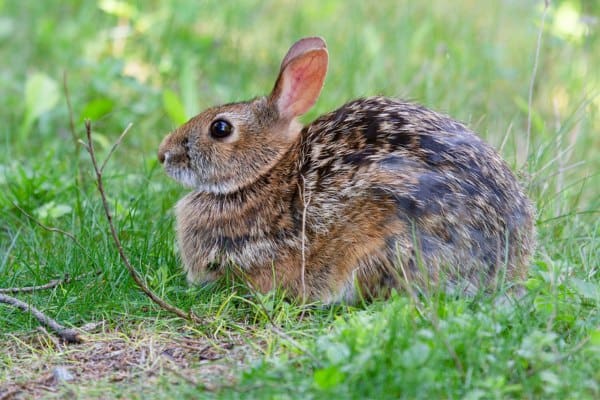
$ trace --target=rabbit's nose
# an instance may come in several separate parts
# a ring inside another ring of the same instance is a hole
[[[177,149],[171,149],[167,151],[159,151],[158,156],[159,161],[163,164],[175,164],[184,163],[188,161],[188,157],[184,150]]]

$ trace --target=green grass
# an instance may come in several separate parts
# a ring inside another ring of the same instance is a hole
[[[20,383],[31,393],[47,396],[177,398],[217,397],[228,398],[600,398],[600,156],[600,2],[570,0],[552,2],[545,23],[531,110],[531,141],[527,137],[528,99],[537,39],[543,12],[543,1],[439,1],[323,2],[311,1],[171,2],[70,1],[18,2],[0,1],[0,144],[0,288],[42,284],[68,274],[75,279],[52,290],[16,295],[72,327],[103,320],[105,326],[89,336],[87,345],[59,350],[43,335],[32,334],[38,324],[30,316],[0,304],[0,391]],[[303,308],[284,301],[279,293],[258,297],[238,287],[188,288],[175,252],[172,205],[186,192],[164,174],[155,158],[159,141],[174,127],[207,106],[266,94],[271,88],[282,55],[298,37],[316,34],[326,37],[330,51],[330,71],[321,97],[306,122],[356,96],[379,94],[409,98],[468,123],[500,151],[518,173],[538,209],[538,248],[526,282],[527,295],[517,303],[496,307],[493,298],[449,298],[440,293],[417,299],[402,293],[370,305]],[[106,168],[105,184],[123,244],[133,263],[153,289],[178,306],[208,318],[202,326],[181,321],[156,308],[131,282],[111,241],[87,154],[76,142],[84,138],[83,119],[91,118],[99,156],[106,156],[112,143],[130,122],[134,126]],[[137,356],[125,371],[94,371],[94,362],[81,363],[75,355],[98,350],[97,361],[122,341]],[[225,342],[235,345],[218,360],[203,360],[192,350],[168,363],[163,353],[183,340],[195,340],[218,350]],[[37,383],[57,364],[69,365],[77,379],[46,392]],[[74,234],[78,242],[41,227],[18,208],[45,225]],[[72,116],[67,105],[64,84],[68,87]]]

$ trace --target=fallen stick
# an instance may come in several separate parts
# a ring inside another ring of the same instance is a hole
[[[64,283],[68,283],[70,281],[70,277],[68,275],[63,279],[55,279],[47,283],[42,285],[21,287],[5,288],[0,288],[0,294],[7,293],[27,293],[37,291],[50,289],[54,288],[60,284]]]
[[[41,285],[28,286],[22,287],[0,288],[0,294],[5,293],[29,293],[43,290],[52,289],[56,287],[61,284],[64,284],[83,279],[83,278],[93,274],[98,275],[102,272],[100,271],[93,271],[86,273],[82,274],[72,278],[69,274],[65,274],[64,278],[60,279],[55,279],[45,284]]]
[[[53,319],[49,317],[35,307],[13,297],[4,294],[0,294],[0,303],[4,303],[31,314],[43,325],[51,329],[63,340],[68,343],[82,343],[82,340],[77,331],[63,326]]]

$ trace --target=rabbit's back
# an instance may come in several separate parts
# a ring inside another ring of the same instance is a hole
[[[392,281],[392,287],[401,280],[412,279],[420,283],[431,282],[438,278],[453,286],[466,277],[467,290],[475,289],[497,276],[497,272],[506,272],[508,278],[522,278],[533,246],[533,208],[509,168],[494,150],[463,125],[447,117],[417,105],[381,97],[354,100],[339,109],[314,121],[305,131],[299,168],[306,198],[310,198],[306,213],[308,232],[314,243],[331,240],[342,225],[355,234],[343,233],[349,249],[366,248],[364,257],[357,257],[354,273],[374,281],[364,289],[377,292],[382,285],[381,280]]]

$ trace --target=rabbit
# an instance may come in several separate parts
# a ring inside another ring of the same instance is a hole
[[[535,242],[534,207],[500,155],[463,124],[419,105],[385,97],[370,97],[354,100],[302,127],[297,118],[312,108],[322,90],[328,66],[328,50],[322,37],[307,37],[295,42],[284,58],[274,87],[268,96],[209,108],[166,136],[159,147],[158,157],[170,177],[193,189],[175,207],[178,246],[189,282],[206,284],[227,275],[241,279],[260,293],[280,287],[290,298],[327,303],[348,303],[388,296],[394,290],[427,290],[439,286],[451,292],[476,293],[505,282],[517,284],[525,278]]]

